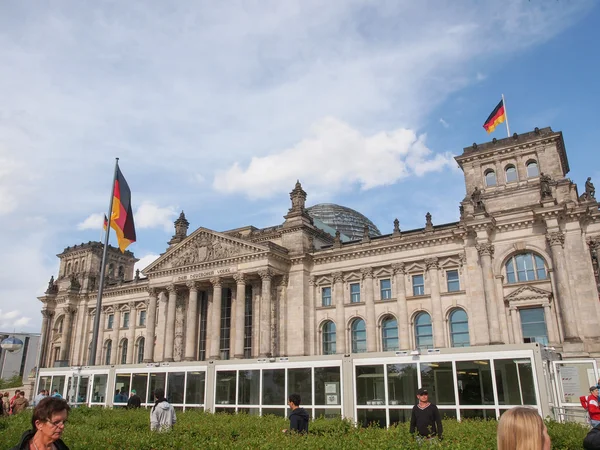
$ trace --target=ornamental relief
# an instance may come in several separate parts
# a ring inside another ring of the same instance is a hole
[[[251,253],[247,249],[241,248],[231,243],[207,234],[199,236],[198,239],[192,242],[182,251],[178,254],[174,256],[171,260],[166,262],[164,268],[172,268],[202,263],[215,260],[224,259],[239,255],[245,253]]]

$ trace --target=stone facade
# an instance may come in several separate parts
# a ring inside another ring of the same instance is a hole
[[[305,208],[306,195],[299,182],[290,194],[291,206],[282,225],[261,229],[249,226],[220,233],[200,227],[187,236],[188,224],[183,213],[175,223],[176,232],[163,255],[143,271],[145,276],[133,275],[134,255],[109,249],[109,278],[103,296],[96,364],[127,364],[146,362],[315,355],[330,351],[340,354],[362,351],[410,350],[419,347],[441,348],[467,344],[473,346],[513,344],[536,341],[555,348],[564,357],[600,357],[600,316],[597,251],[600,246],[600,213],[590,183],[580,197],[575,184],[565,176],[569,170],[562,134],[547,128],[466,148],[456,160],[464,172],[467,195],[460,204],[460,221],[437,226],[429,213],[421,229],[401,231],[396,222],[391,234],[345,242],[317,228]],[[61,263],[58,280],[52,280],[43,301],[42,366],[87,364],[96,302],[101,244],[90,243],[65,249],[59,256]],[[460,319],[453,313],[462,310]]]

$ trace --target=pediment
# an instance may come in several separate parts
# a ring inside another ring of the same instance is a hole
[[[536,299],[548,299],[552,296],[552,292],[532,286],[522,286],[511,293],[507,296],[505,298],[506,301],[520,301]]]
[[[147,275],[165,270],[189,266],[198,266],[204,263],[230,259],[252,254],[268,252],[269,246],[260,244],[250,243],[244,240],[203,228],[199,228],[181,242],[173,247],[141,272]]]

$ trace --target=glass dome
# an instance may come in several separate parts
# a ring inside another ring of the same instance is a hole
[[[0,347],[4,350],[8,351],[9,352],[15,352],[20,350],[23,346],[23,342],[19,339],[15,337],[8,337],[1,342]]]
[[[362,239],[364,226],[366,224],[369,228],[369,235],[372,237],[382,236],[380,232],[373,222],[362,214],[350,208],[335,204],[326,203],[315,205],[307,208],[307,212],[312,218],[320,221],[333,228],[337,231],[346,236],[351,240],[355,240]]]

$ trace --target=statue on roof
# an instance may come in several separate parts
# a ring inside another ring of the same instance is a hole
[[[476,186],[473,191],[471,195],[471,202],[474,208],[474,212],[476,213],[481,212],[485,212],[485,207],[481,198],[482,194],[481,190]]]
[[[591,181],[591,177],[588,177],[586,182],[585,184],[586,196],[588,200],[592,198],[595,198],[595,189],[594,185]]]
[[[432,217],[433,216],[429,213],[431,212],[427,212],[426,217],[425,215],[426,221],[425,230],[428,231],[429,231],[433,230]]]
[[[401,230],[400,229],[399,220],[396,218],[393,223],[394,223],[394,225],[393,234],[396,235],[400,234]]]
[[[542,172],[540,175],[540,190],[541,198],[543,199],[548,198],[552,198],[552,191],[550,186],[550,182],[552,181],[550,176],[546,175]]]

